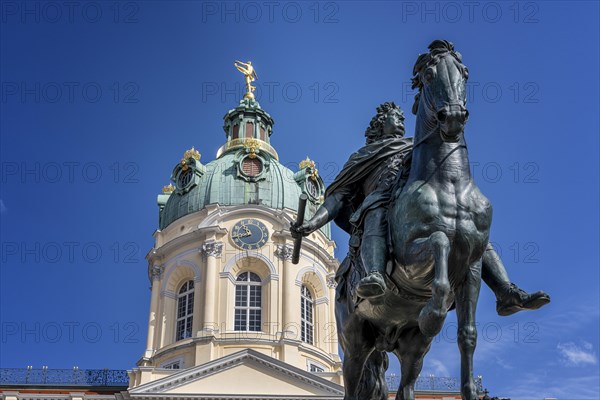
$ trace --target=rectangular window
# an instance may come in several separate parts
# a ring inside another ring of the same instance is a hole
[[[310,362],[309,363],[309,372],[318,373],[326,372],[325,371],[325,369],[321,366],[317,365],[316,363]]]
[[[162,368],[167,369],[181,369],[181,361],[178,360],[178,361],[168,363],[162,366]]]

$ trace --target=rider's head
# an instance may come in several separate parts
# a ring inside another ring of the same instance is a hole
[[[382,139],[394,137],[403,137],[405,132],[404,125],[404,115],[401,109],[393,102],[386,102],[377,107],[377,114],[372,119],[368,128],[366,129],[365,134],[367,144],[369,144]]]

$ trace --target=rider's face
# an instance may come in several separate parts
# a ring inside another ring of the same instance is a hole
[[[404,126],[403,119],[401,115],[398,111],[394,110],[389,112],[386,116],[383,127],[383,133],[386,135],[404,135]]]

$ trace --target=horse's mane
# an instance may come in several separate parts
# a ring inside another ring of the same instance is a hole
[[[400,114],[402,121],[404,121],[404,115],[401,109],[393,102],[385,102],[376,108],[377,113],[372,119],[368,128],[366,129],[365,134],[367,144],[371,143],[381,138],[383,131],[383,124],[386,116],[390,111],[395,110]]]
[[[413,115],[416,113],[423,84],[421,80],[421,75],[424,70],[435,65],[444,57],[448,55],[452,56],[454,60],[458,65],[464,79],[468,79],[468,69],[462,62],[462,57],[460,53],[454,50],[454,46],[453,43],[445,40],[434,40],[428,47],[430,53],[420,54],[413,68],[412,89],[418,88],[419,92],[415,96],[415,101],[412,108]]]

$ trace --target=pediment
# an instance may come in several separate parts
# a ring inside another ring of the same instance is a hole
[[[342,387],[306,371],[302,370],[250,349],[247,349],[202,365],[190,368],[161,379],[144,384],[128,391],[133,399],[167,398],[224,399],[331,399],[342,400],[344,392]]]

